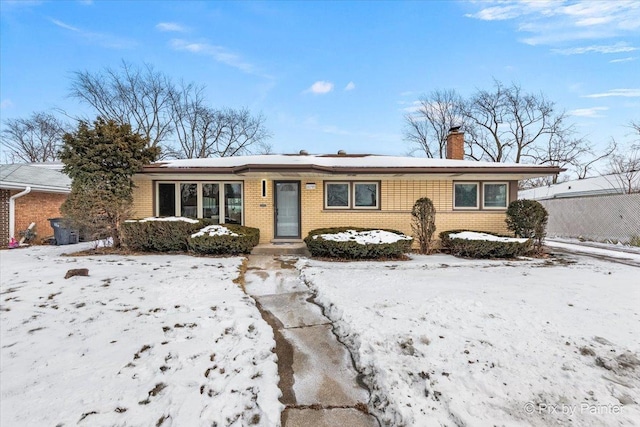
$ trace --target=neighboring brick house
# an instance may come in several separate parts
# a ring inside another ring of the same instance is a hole
[[[53,235],[53,231],[48,220],[50,218],[60,217],[60,207],[70,191],[71,180],[60,171],[60,165],[39,165],[9,164],[0,166],[0,245],[6,247],[11,237],[20,240],[20,231],[26,230],[33,221],[36,225],[35,230],[37,234],[36,243],[40,242],[42,239]]]
[[[222,223],[233,223],[260,228],[260,243],[301,240],[310,230],[323,227],[348,226],[396,229],[411,235],[411,210],[416,200],[422,197],[429,197],[436,207],[436,223],[438,231],[464,229],[506,233],[505,212],[509,203],[517,198],[518,180],[553,175],[562,171],[558,167],[464,161],[464,134],[455,130],[448,135],[447,159],[436,159],[347,154],[341,151],[336,155],[309,155],[303,151],[296,155],[269,155],[165,161],[146,166],[141,173],[134,176],[134,212],[136,217],[165,216],[207,217]]]

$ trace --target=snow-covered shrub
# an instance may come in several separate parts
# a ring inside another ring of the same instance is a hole
[[[508,229],[514,232],[516,237],[526,238],[530,238],[534,239],[535,247],[538,252],[542,249],[543,240],[546,234],[546,229],[548,218],[548,213],[544,206],[538,202],[533,200],[515,200],[509,204],[506,214],[506,221]]]
[[[124,225],[125,243],[131,250],[154,252],[185,251],[192,251],[205,254],[230,254],[249,253],[259,240],[259,229],[230,224],[217,225],[208,219],[195,219],[179,217],[167,217],[165,218],[150,218],[126,221]]]
[[[395,230],[374,229],[353,227],[336,227],[312,230],[304,240],[309,250],[313,256],[349,259],[397,258],[410,251],[413,238]]]
[[[185,251],[189,249],[189,244],[188,240],[190,236],[204,226],[200,220],[180,217],[167,217],[165,218],[148,218],[137,220],[127,220],[123,225],[124,243],[130,249],[135,251],[156,252]]]
[[[452,230],[439,233],[442,249],[455,256],[459,256],[473,258],[512,258],[525,255],[531,251],[532,247],[532,240],[524,238],[516,238],[480,232],[465,230]]]
[[[259,229],[231,224],[223,225],[210,225],[189,236],[188,240],[190,249],[197,253],[210,254],[243,254],[250,253],[254,246],[258,245],[259,239]]]

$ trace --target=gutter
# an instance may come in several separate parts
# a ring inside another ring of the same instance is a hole
[[[238,174],[252,172],[296,172],[323,173],[340,175],[349,174],[373,174],[377,175],[400,174],[464,174],[469,173],[502,174],[516,173],[527,174],[535,174],[542,176],[557,174],[566,170],[558,167],[514,166],[506,167],[480,166],[436,167],[346,167],[324,166],[309,164],[290,165],[268,164],[248,164],[239,166],[225,167],[168,167],[160,165],[153,165],[145,166],[140,173],[162,173],[173,174],[196,173],[225,174]]]
[[[9,204],[9,237],[10,239],[15,237],[15,200],[21,197],[30,193],[32,188],[28,185],[23,191],[14,195],[10,197]]]

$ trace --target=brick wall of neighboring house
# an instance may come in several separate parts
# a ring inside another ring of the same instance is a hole
[[[53,236],[54,232],[48,220],[50,218],[61,217],[60,208],[61,204],[66,200],[68,194],[52,193],[34,191],[15,200],[15,214],[16,218],[15,229],[16,239],[20,239],[20,231],[27,229],[31,222],[36,222],[35,228],[37,235],[35,243],[40,243],[43,238]],[[11,196],[19,192],[17,191],[12,191]]]
[[[351,177],[339,179],[332,177],[334,181],[380,181],[380,209],[372,210],[324,210],[324,181],[322,177],[300,178],[302,216],[301,225],[303,239],[311,229],[340,226],[375,227],[395,229],[411,235],[411,210],[416,200],[422,197],[429,197],[435,205],[437,234],[442,231],[456,229],[470,229],[489,232],[508,234],[505,222],[505,210],[485,210],[459,211],[453,209],[453,180],[391,180],[385,177]],[[262,197],[262,179],[244,179],[244,225],[261,229],[260,238],[261,243],[270,242],[274,236],[274,219],[273,180],[267,180],[267,197]],[[136,180],[137,187],[134,191],[134,217],[140,218],[155,215],[153,204],[153,182]],[[315,189],[307,188],[306,183],[315,183]],[[516,188],[518,183],[512,180],[509,187]],[[510,201],[515,198],[515,192],[510,190]]]
[[[9,207],[10,191],[6,190],[0,189],[0,247],[7,247],[9,240]]]

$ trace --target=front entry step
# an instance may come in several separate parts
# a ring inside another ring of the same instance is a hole
[[[251,253],[253,255],[295,255],[310,256],[310,255],[305,244],[301,242],[283,242],[281,243],[272,243],[260,244],[254,247]]]

